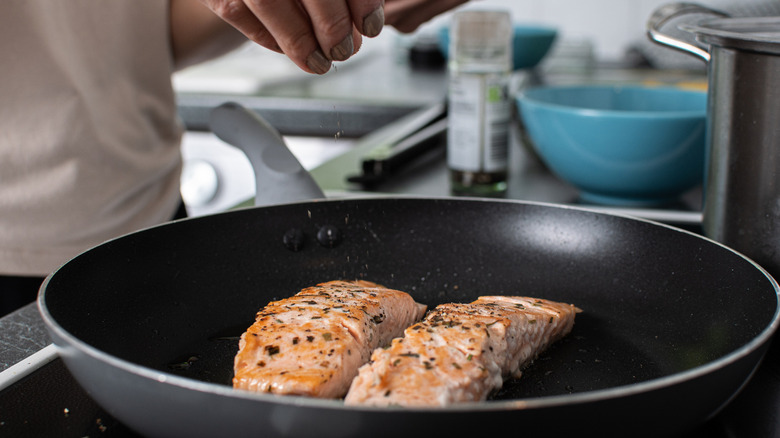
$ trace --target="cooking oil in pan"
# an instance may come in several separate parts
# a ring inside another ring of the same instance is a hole
[[[232,386],[233,368],[233,359],[237,351],[240,335],[251,325],[251,321],[246,323],[224,328],[205,338],[194,339],[192,343],[183,346],[172,359],[166,361],[159,369],[169,373],[206,382],[222,384]]]

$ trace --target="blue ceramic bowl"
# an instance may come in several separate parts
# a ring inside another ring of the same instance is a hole
[[[539,157],[556,175],[580,189],[582,198],[586,202],[615,205],[642,205],[663,204],[677,199],[680,194],[702,182],[704,169],[706,105],[707,97],[705,92],[668,88],[636,86],[568,86],[564,87],[542,87],[527,90],[518,94],[517,103],[522,125]]]
[[[531,68],[537,65],[549,51],[557,36],[557,30],[549,27],[530,25],[515,24],[513,27],[513,69],[516,70],[527,68]],[[446,59],[448,57],[449,45],[449,26],[445,26],[439,29],[439,48]]]

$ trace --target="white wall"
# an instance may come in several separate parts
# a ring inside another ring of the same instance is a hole
[[[564,40],[589,40],[593,45],[597,58],[604,60],[617,60],[623,55],[627,46],[633,42],[645,38],[644,33],[645,23],[654,10],[659,6],[671,2],[671,0],[480,0],[471,2],[463,8],[476,8],[499,7],[511,10],[514,21],[552,25],[559,29],[560,38]],[[448,13],[425,25],[421,31],[440,25],[443,20],[449,19]],[[694,0],[700,4],[720,7],[727,0]],[[743,4],[761,0],[733,0]]]

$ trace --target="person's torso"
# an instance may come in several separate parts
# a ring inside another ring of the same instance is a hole
[[[44,274],[80,251],[112,237],[167,220],[178,205],[181,127],[176,118],[175,101],[170,81],[172,62],[169,41],[169,2],[161,0],[104,1],[88,0],[4,0],[0,17],[0,56],[4,57],[0,80],[0,274]]]

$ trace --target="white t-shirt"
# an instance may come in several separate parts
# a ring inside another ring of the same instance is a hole
[[[2,0],[0,17],[0,174],[0,275],[45,275],[80,252],[113,237],[169,220],[179,203],[180,143],[182,128],[176,114],[175,99],[171,84],[172,62],[169,31],[169,4],[163,0]]]

